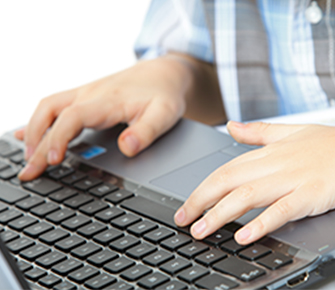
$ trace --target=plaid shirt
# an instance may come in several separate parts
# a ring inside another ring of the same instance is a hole
[[[335,103],[334,49],[335,11],[335,0],[321,0],[317,2],[323,13],[323,17],[318,24],[312,24],[305,18],[305,11],[310,4],[309,0],[153,0],[150,6],[140,34],[135,45],[135,52],[139,58],[154,58],[170,51],[183,52],[205,61],[214,63],[217,70],[224,105],[229,119],[244,121],[326,108]]]

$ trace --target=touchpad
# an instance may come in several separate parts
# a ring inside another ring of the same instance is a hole
[[[155,179],[150,182],[152,184],[159,187],[177,194],[183,197],[186,199],[193,191],[209,174],[222,165],[233,159],[234,157],[230,155],[220,152],[216,152],[212,154],[191,163]]]

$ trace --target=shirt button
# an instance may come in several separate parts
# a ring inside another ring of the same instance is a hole
[[[310,5],[305,11],[305,16],[308,21],[312,24],[316,24],[320,22],[323,16],[322,10],[321,9],[318,5],[316,1],[312,1]]]

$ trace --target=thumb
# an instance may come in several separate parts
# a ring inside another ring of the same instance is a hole
[[[129,157],[133,157],[144,149],[148,147],[151,143],[168,130],[176,123],[183,113],[181,108],[173,108],[170,106],[165,105],[158,102],[154,102],[149,105],[141,116],[121,133],[118,139],[118,144],[119,148],[123,154]]]
[[[246,124],[233,121],[229,121],[227,125],[227,129],[231,135],[237,142],[252,145],[257,145],[261,146],[276,142],[285,138],[305,128],[305,125],[295,125],[277,124],[273,124],[260,122],[250,123]]]

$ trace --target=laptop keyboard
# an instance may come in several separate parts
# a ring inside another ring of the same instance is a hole
[[[196,241],[190,236],[188,228],[177,228],[173,221],[174,209],[163,205],[111,183],[74,168],[62,165],[49,167],[41,177],[29,182],[21,183],[16,176],[24,164],[22,150],[4,140],[0,140],[0,227],[1,237],[15,258],[21,270],[34,289],[44,288],[60,290],[81,289],[163,289],[167,290],[190,289],[232,289],[261,278],[268,273],[280,269],[293,262],[294,258],[274,250],[260,243],[242,246],[234,242],[233,235],[239,226],[233,222],[202,241]]]

